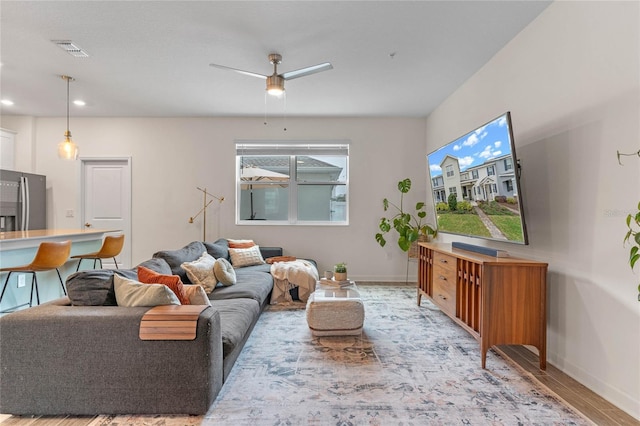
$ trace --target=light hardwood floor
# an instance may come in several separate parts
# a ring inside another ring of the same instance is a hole
[[[591,420],[598,425],[615,426],[623,426],[640,425],[640,421],[636,420],[631,416],[615,406],[547,362],[546,371],[540,370],[538,356],[522,345],[510,345],[508,346],[499,346],[494,349],[512,360],[526,371],[530,373],[541,383]]]
[[[512,360],[526,371],[530,373],[542,384],[555,393],[598,425],[615,426],[640,426],[640,422],[635,419],[548,363],[546,371],[539,370],[538,357],[524,346],[515,346],[500,346],[494,349]],[[0,415],[0,425],[5,426],[88,426],[95,417],[24,417]]]

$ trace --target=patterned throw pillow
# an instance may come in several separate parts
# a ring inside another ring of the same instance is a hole
[[[230,258],[231,256],[231,262],[234,268],[263,264],[265,263],[264,258],[263,260],[258,244],[249,248],[229,248]]]
[[[228,286],[232,285],[236,283],[236,274],[234,269],[232,265],[226,259],[217,259],[214,265],[214,272],[217,279],[223,286]]]
[[[166,286],[162,284],[144,284],[140,282],[122,277],[116,274],[114,277],[114,290],[118,306],[131,307],[150,307],[164,305],[180,305],[180,302],[174,292]]]
[[[170,288],[176,295],[182,305],[186,305],[190,304],[189,300],[184,291],[184,286],[179,276],[175,275],[164,275],[156,272],[143,266],[138,266],[137,273],[139,281],[146,284],[163,284]]]
[[[213,270],[215,259],[205,251],[200,258],[192,262],[186,262],[181,264],[181,267],[186,271],[187,275],[192,283],[200,285],[204,288],[206,293],[211,293],[217,284],[217,280]]]

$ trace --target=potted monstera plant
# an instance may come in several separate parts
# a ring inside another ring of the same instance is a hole
[[[635,214],[629,214],[626,219],[626,224],[628,228],[628,231],[624,239],[624,243],[631,243],[629,258],[629,263],[632,270],[633,270],[636,264],[640,259],[640,201],[637,207],[637,212]],[[638,286],[638,301],[640,301],[640,283]]]
[[[397,186],[400,193],[400,200],[398,205],[390,202],[387,198],[383,199],[383,207],[385,212],[390,211],[396,213],[390,217],[382,217],[379,224],[379,228],[380,232],[375,235],[376,240],[383,248],[386,244],[385,234],[393,230],[397,231],[398,236],[397,244],[403,251],[408,252],[413,244],[422,237],[435,237],[437,234],[437,229],[423,221],[426,217],[425,202],[418,202],[412,212],[406,211],[403,201],[404,195],[410,191],[411,187],[411,180],[408,178],[399,181]]]

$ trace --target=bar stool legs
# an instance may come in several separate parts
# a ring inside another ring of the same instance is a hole
[[[77,265],[76,272],[78,272],[81,264],[82,260],[91,260],[92,258],[85,257],[81,256],[74,256],[71,258],[79,258],[79,261]],[[96,262],[99,261],[100,267],[101,270],[103,267],[102,262],[102,258],[93,258],[93,269],[96,269]],[[113,257],[113,260],[117,270],[118,269],[119,269],[116,257]]]
[[[79,259],[76,272],[78,272],[82,260],[93,260],[94,262],[93,268],[96,269],[96,261],[100,261],[100,269],[103,269],[102,260],[103,259],[113,258],[116,268],[119,269],[116,256],[120,254],[124,244],[125,234],[121,234],[116,236],[106,236],[99,251],[95,252],[72,256],[71,259]]]
[[[37,276],[37,272],[49,271],[55,269],[59,279],[64,294],[67,295],[66,289],[58,268],[65,264],[69,257],[71,246],[71,241],[65,241],[61,242],[45,242],[41,243],[32,262],[28,265],[12,267],[1,268],[0,272],[8,272],[7,276],[4,282],[3,288],[0,294],[0,302],[2,301],[12,273],[28,273],[32,274],[31,288],[30,292],[29,307],[33,306],[33,295],[35,290],[36,299],[38,306],[40,302]],[[24,305],[24,304],[1,312],[9,311]]]

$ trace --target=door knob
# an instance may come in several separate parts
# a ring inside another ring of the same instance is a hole
[[[84,226],[88,228],[91,227],[91,224],[87,222]]]

